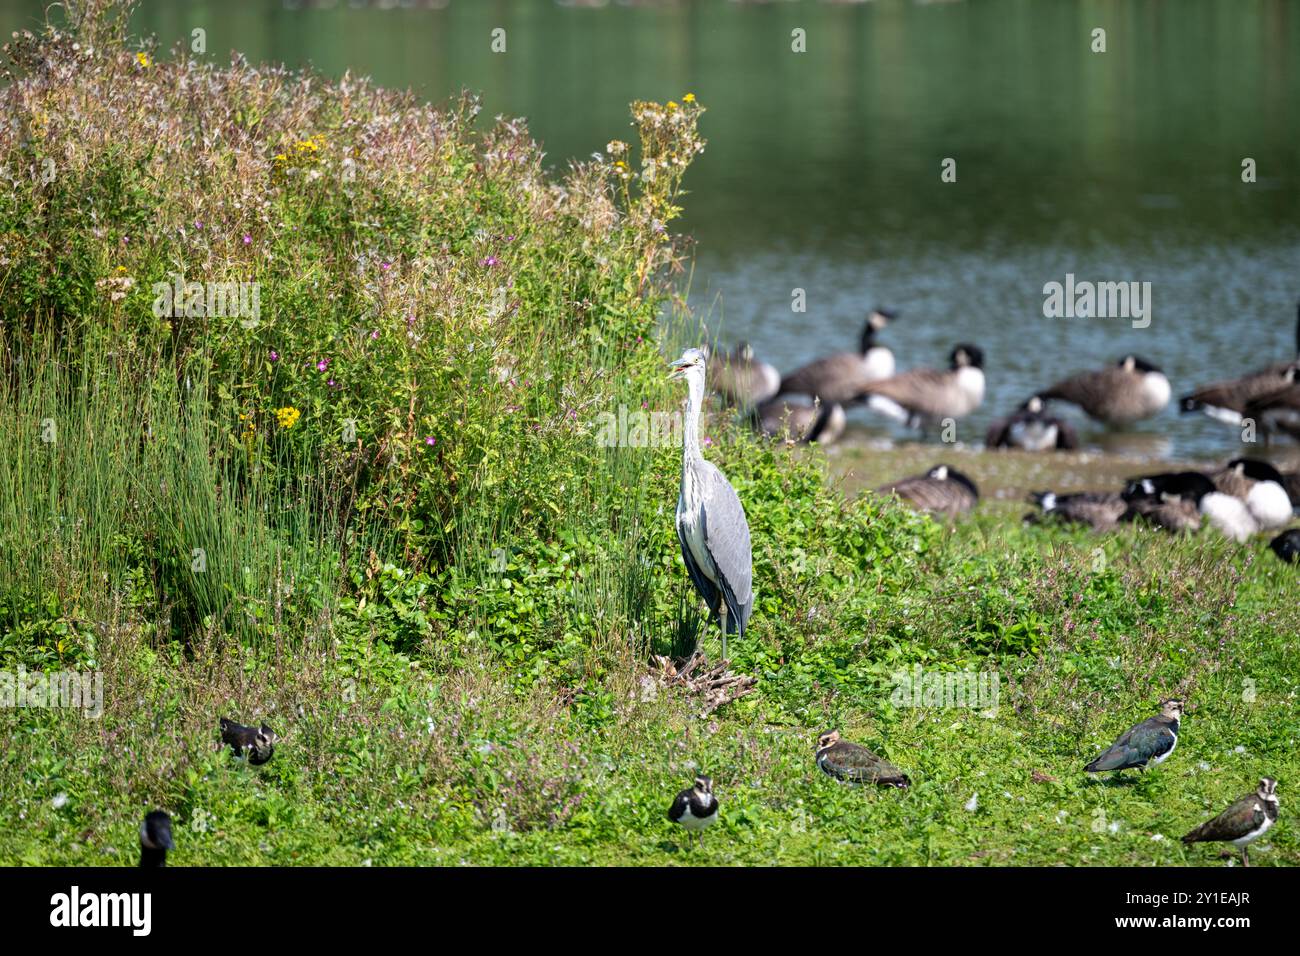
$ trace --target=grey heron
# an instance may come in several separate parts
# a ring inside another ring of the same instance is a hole
[[[701,350],[692,348],[671,364],[671,378],[685,378],[689,390],[683,430],[683,457],[680,495],[676,513],[676,528],[691,581],[722,629],[722,658],[727,658],[727,634],[732,631],[742,638],[753,607],[751,540],[745,513],[737,493],[719,469],[702,457],[699,445],[699,421],[705,390],[706,356]]]

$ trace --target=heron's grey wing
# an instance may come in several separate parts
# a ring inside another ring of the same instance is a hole
[[[705,498],[703,509],[705,544],[718,572],[719,580],[728,609],[728,630],[743,631],[752,610],[752,558],[750,534],[743,508],[735,491],[722,473],[708,462],[703,462],[709,477],[703,483]]]
[[[695,560],[679,524],[677,530],[683,558],[692,581],[697,591],[704,600],[711,613],[716,614],[719,604],[720,595],[718,589],[708,577],[704,575]]]

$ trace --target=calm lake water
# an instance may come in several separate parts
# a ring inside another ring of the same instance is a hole
[[[557,165],[628,134],[627,104],[635,98],[669,99],[691,90],[709,110],[702,126],[710,145],[688,177],[686,229],[698,239],[692,294],[714,333],[747,340],[782,370],[855,342],[866,310],[876,302],[903,310],[884,338],[903,367],[942,364],[952,344],[963,339],[985,347],[989,390],[984,409],[960,427],[963,439],[979,439],[988,420],[1062,374],[1136,352],[1164,367],[1176,392],[1292,355],[1300,271],[1300,5],[1282,0],[1130,0],[1124,3],[1011,0],[738,3],[719,0],[596,5],[535,0],[452,0],[441,9],[393,3],[145,2],[135,24],[167,48],[204,26],[210,56],[237,49],[252,59],[312,65],[332,75],[350,69],[439,101],[463,87],[482,92],[485,112],[525,116]],[[1122,319],[1045,319],[1042,286],[1069,273],[1082,280],[1151,282],[1152,322],[1143,330]],[[1204,419],[1179,417],[1173,407],[1125,436],[1085,428],[1087,440],[1144,454],[1215,457],[1238,451],[1233,431]],[[44,3],[0,1],[0,30],[32,26]],[[896,434],[861,410],[853,416],[878,436]],[[491,30],[506,29],[507,54],[490,52]],[[940,181],[945,157],[957,160],[957,183]],[[1242,184],[1245,157],[1256,160],[1258,182]],[[1106,53],[1091,52],[1093,28],[1106,30]],[[791,30],[806,31],[806,53],[791,52]],[[807,312],[790,310],[794,288],[806,289]]]

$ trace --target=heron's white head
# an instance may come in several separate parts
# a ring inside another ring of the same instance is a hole
[[[669,377],[674,379],[686,377],[697,369],[702,380],[707,361],[707,356],[701,349],[689,348],[684,351],[680,358],[670,363],[671,372]]]

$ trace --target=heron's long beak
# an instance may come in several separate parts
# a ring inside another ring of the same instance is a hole
[[[690,366],[677,360],[675,360],[669,363],[670,373],[669,378],[674,379],[681,378]]]

